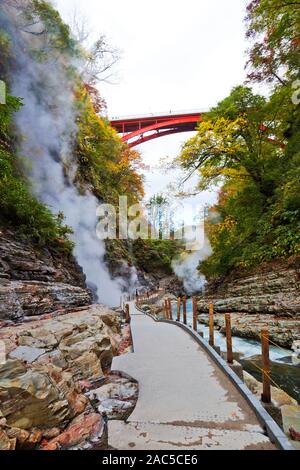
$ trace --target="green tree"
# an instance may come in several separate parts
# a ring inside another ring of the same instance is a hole
[[[288,98],[287,90],[283,87],[276,88],[269,100],[253,93],[249,87],[236,87],[228,97],[211,110],[199,126],[197,134],[185,144],[178,159],[181,165],[187,172],[188,177],[196,171],[199,175],[199,191],[217,185],[221,186],[218,204],[213,208],[207,223],[207,229],[213,249],[213,254],[201,266],[201,271],[209,277],[227,274],[232,268],[246,268],[262,261],[277,257],[286,257],[300,252],[299,195],[299,184],[297,180],[299,173],[299,120],[295,122],[292,118],[293,113],[299,117],[297,109]]]
[[[278,82],[285,85],[290,79],[294,80],[300,77],[300,1],[294,0],[252,0],[247,7],[247,14],[246,18],[247,30],[247,36],[252,42],[252,46],[249,52],[249,78],[251,81],[266,82]]]

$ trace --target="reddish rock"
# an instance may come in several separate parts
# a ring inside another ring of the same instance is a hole
[[[104,423],[101,415],[94,413],[87,415],[81,415],[74,419],[67,429],[57,437],[49,441],[43,441],[41,448],[43,450],[50,450],[69,449],[75,446],[89,442],[91,440],[102,439],[105,431]]]
[[[0,451],[4,451],[15,450],[16,444],[16,439],[10,439],[7,434],[3,429],[0,429]]]

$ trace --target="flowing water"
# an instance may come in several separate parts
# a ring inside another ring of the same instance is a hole
[[[293,351],[272,345],[270,344],[271,376],[275,383],[300,403],[300,364],[294,364],[292,359]],[[261,371],[256,367],[261,367],[260,359],[261,351],[261,343],[255,340],[242,338],[234,336],[232,338],[233,350],[236,357],[243,366],[244,370],[248,372],[261,382]],[[215,329],[214,337],[215,339],[215,345],[220,347],[222,351],[226,351],[226,336]],[[192,299],[187,299],[187,323],[192,328]],[[209,328],[203,324],[198,324],[198,330],[203,333],[205,339],[208,340],[209,336]],[[174,319],[177,314],[177,305],[173,304],[173,311]],[[181,315],[183,313],[181,307]]]

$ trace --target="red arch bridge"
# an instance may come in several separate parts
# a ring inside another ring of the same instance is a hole
[[[151,114],[142,116],[131,116],[120,118],[113,118],[110,122],[112,126],[120,134],[122,134],[122,141],[127,143],[129,147],[134,147],[145,142],[161,137],[172,134],[195,131],[198,123],[202,122],[202,116],[209,111],[207,110],[196,111],[188,111],[184,112]],[[266,140],[276,145],[278,145],[283,149],[285,148],[285,144],[277,140],[276,138],[266,135]],[[267,133],[268,129],[264,124],[260,124],[259,130]]]
[[[116,129],[119,134],[122,134],[122,141],[127,143],[130,147],[134,147],[142,143],[171,134],[195,131],[198,123],[202,120],[202,115],[206,111],[200,111],[151,114],[142,117],[140,116],[131,116],[120,118],[115,118],[111,119],[111,125]]]

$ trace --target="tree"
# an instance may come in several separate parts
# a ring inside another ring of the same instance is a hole
[[[218,183],[234,179],[244,180],[251,179],[261,193],[268,198],[272,193],[275,179],[280,171],[280,159],[283,153],[283,149],[272,140],[268,140],[268,132],[272,132],[275,140],[283,141],[282,129],[278,120],[270,110],[265,99],[261,96],[253,94],[250,88],[240,86],[233,89],[231,94],[208,113],[206,119],[199,124],[197,134],[185,144],[179,157],[180,164],[188,172],[188,178],[197,170],[200,175],[199,190],[203,190]]]
[[[69,26],[63,22],[58,12],[50,5],[48,1],[40,0],[3,0],[3,8],[9,11],[15,10],[16,14],[12,15],[15,20],[15,24],[17,28],[27,35],[38,37],[43,40],[38,43],[38,51],[33,51],[38,53],[40,59],[45,58],[51,51],[52,55],[55,51],[59,54],[67,51],[70,55],[78,55],[80,51],[75,40],[71,35]]]
[[[169,206],[169,202],[167,198],[162,194],[156,194],[151,197],[148,205],[149,211],[149,216],[151,224],[157,234],[158,238],[162,239],[166,223],[169,223],[169,216],[168,212]]]
[[[217,204],[208,218],[207,229],[214,254],[201,264],[201,272],[210,277],[228,274],[231,269],[246,268],[267,259],[292,255],[300,252],[300,234],[299,185],[297,181],[299,174],[300,137],[299,132],[299,114],[290,99],[288,89],[282,86],[277,87],[269,99],[256,95],[247,87],[237,87],[207,115],[205,119],[199,126],[197,134],[184,145],[178,160],[187,173],[187,179],[194,171],[199,173],[199,191],[214,186],[218,183],[221,187]]]
[[[88,26],[88,22],[84,15],[80,14],[75,10],[72,17],[71,24],[71,28],[73,35],[84,51],[84,59],[81,68],[81,75],[84,82],[90,87],[94,88],[97,83],[103,81],[107,82],[111,81],[114,76],[114,67],[120,58],[120,50],[110,45],[107,40],[105,35],[100,34],[96,40],[91,40],[91,32]]]
[[[278,82],[283,85],[300,77],[300,0],[252,0],[247,7],[247,14],[246,18],[247,30],[247,36],[253,43],[249,53],[249,59],[247,64],[249,69],[249,73],[248,77],[250,81],[266,82]]]

